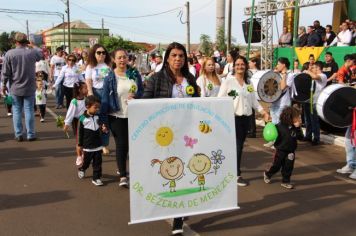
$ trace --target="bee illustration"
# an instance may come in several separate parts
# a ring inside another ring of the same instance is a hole
[[[210,126],[210,121],[207,121],[203,120],[205,121],[200,121],[199,128],[200,132],[207,134],[207,133],[212,132],[212,130]]]

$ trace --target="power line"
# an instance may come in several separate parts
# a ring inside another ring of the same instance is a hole
[[[124,16],[124,17],[108,15],[104,14],[99,14],[90,10],[87,9],[75,3],[71,3],[74,5],[91,14],[96,15],[103,17],[113,18],[122,19],[131,19],[142,18],[156,16],[164,14],[171,12],[172,12],[183,9],[181,8],[183,7],[178,7],[165,11],[151,14],[136,16]]]
[[[216,0],[211,0],[211,1],[204,5],[200,7],[198,7],[200,8],[191,12],[191,15],[195,15],[196,13],[201,11],[202,10],[203,10],[214,2]]]

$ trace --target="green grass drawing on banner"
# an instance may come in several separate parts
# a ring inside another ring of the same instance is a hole
[[[200,190],[199,186],[194,188],[189,188],[176,190],[176,192],[168,192],[170,191],[158,193],[159,196],[165,198],[177,197],[180,196],[192,194],[201,192],[211,189],[209,188],[205,188],[204,190]]]

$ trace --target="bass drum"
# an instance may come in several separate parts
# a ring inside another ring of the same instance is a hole
[[[304,103],[309,102],[310,98],[310,91],[312,84],[312,79],[310,75],[305,73],[298,73],[300,74],[296,74],[293,81],[294,81],[292,92],[292,94],[291,95],[293,100],[300,103]],[[315,90],[315,86],[313,89],[313,93]]]
[[[282,89],[281,91],[280,86],[281,76],[277,73],[276,73],[271,70],[262,70],[264,71],[259,71],[254,74],[253,75],[250,80],[254,88],[255,93],[258,100],[261,100],[265,102],[270,103],[277,101],[281,96],[282,94]]]
[[[332,84],[321,91],[321,92],[317,100],[316,109],[321,119],[335,127],[342,128],[349,127],[352,123],[352,118],[353,108],[356,107],[356,89],[352,87],[347,86],[340,84]]]

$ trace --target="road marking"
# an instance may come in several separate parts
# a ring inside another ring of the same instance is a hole
[[[334,177],[339,180],[352,184],[355,184],[356,186],[356,181],[349,179],[347,179],[337,175],[334,174],[336,173],[329,171],[325,171],[317,167],[312,165],[308,165],[308,164],[304,162],[299,159],[298,159],[296,163],[301,165],[302,166],[314,170],[312,171],[317,171],[322,173],[324,175],[330,175]],[[247,146],[250,147],[252,149],[263,152],[269,154],[271,154],[271,152],[267,151],[263,148],[262,147],[258,147],[250,145]]]
[[[57,119],[57,115],[49,108],[47,106],[46,111],[55,119]]]

